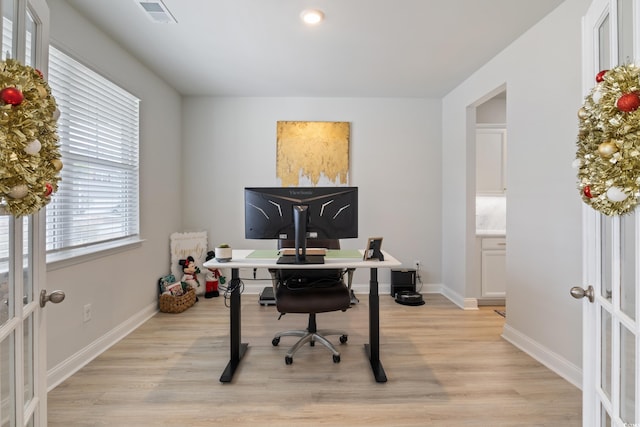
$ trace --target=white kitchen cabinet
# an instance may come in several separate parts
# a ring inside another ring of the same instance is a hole
[[[506,128],[502,127],[478,127],[476,130],[476,193],[482,195],[503,195],[506,190]]]
[[[481,296],[495,298],[499,297],[504,298],[506,295],[506,239],[501,237],[487,237],[482,239],[481,248]]]

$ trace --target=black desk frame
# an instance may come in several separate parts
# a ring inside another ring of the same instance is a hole
[[[240,280],[239,275],[239,269],[234,267],[232,270],[232,278],[229,286],[233,286],[230,298],[230,359],[219,381],[225,383],[230,383],[248,347],[248,343],[241,343],[241,297],[240,286],[236,286]],[[369,344],[364,345],[376,382],[383,383],[388,380],[380,359],[379,314],[378,269],[371,267],[370,271],[369,304]]]

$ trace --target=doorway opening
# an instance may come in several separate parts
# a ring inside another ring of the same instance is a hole
[[[473,149],[469,151],[475,153],[475,201],[472,205],[475,212],[475,248],[473,257],[475,268],[475,279],[472,283],[473,289],[468,289],[467,296],[475,298],[478,306],[495,306],[498,314],[505,314],[507,291],[506,280],[507,226],[507,116],[506,112],[507,92],[505,87],[501,87],[488,94],[475,104]]]

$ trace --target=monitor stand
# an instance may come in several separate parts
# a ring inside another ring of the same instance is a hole
[[[306,255],[302,262],[296,262],[296,255],[282,255],[277,259],[277,264],[302,264],[300,265],[309,264],[324,264],[324,256],[320,255]]]

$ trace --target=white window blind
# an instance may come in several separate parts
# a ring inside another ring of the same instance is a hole
[[[63,165],[59,187],[46,211],[46,247],[48,253],[131,237],[139,234],[139,100],[129,93],[52,46],[50,50],[48,81],[61,114],[57,124]]]

